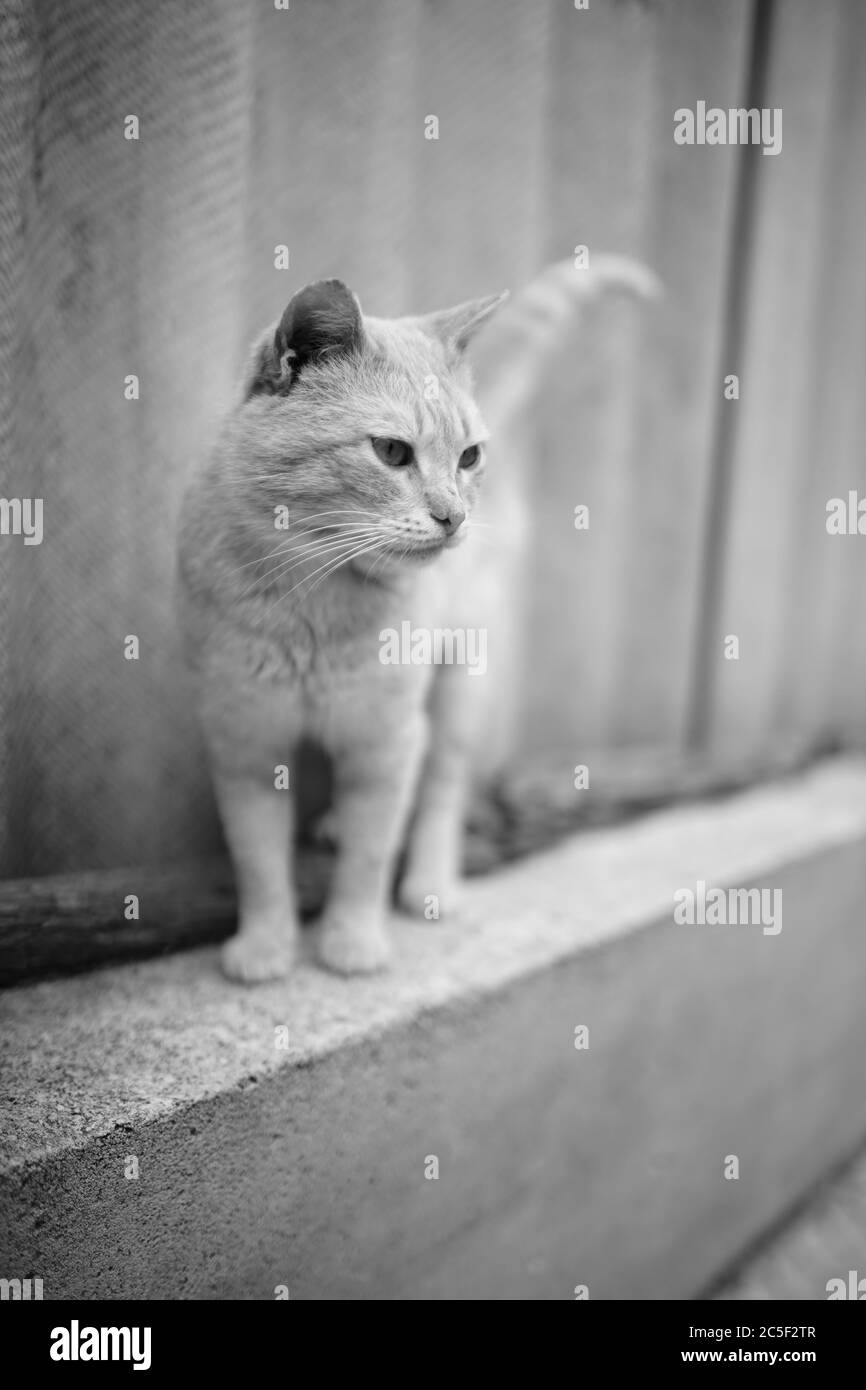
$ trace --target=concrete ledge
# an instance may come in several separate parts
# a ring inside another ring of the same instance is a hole
[[[861,917],[866,881],[866,768],[837,759],[800,778],[716,804],[670,810],[629,826],[580,837],[470,886],[462,923],[416,926],[396,918],[397,966],[387,979],[345,982],[304,966],[291,982],[246,993],[222,981],[211,949],[11,991],[3,997],[3,1277],[42,1276],[47,1297],[271,1298],[280,1283],[296,1298],[572,1298],[575,1284],[588,1284],[591,1297],[686,1297],[695,1293],[863,1138],[866,1127],[866,938]],[[717,886],[780,888],[784,930],[772,937],[753,926],[680,926],[673,923],[673,893],[702,879]],[[740,1157],[739,1181],[722,1176],[727,1154]],[[589,1027],[589,1050],[574,1050],[577,1024]],[[425,1180],[426,1156],[438,1156],[439,1181]],[[138,1158],[138,1180],[123,1176],[128,1154]],[[275,1028],[289,1027],[288,1051],[275,1046]]]
[[[0,987],[97,969],[220,942],[234,932],[236,904],[232,873],[225,855],[218,859],[157,866],[129,865],[108,870],[0,881]],[[523,764],[515,761],[491,788],[480,791],[472,809],[464,846],[465,867],[470,875],[488,872],[528,853],[544,850],[577,832],[613,825],[685,801],[713,799],[804,770],[830,751],[809,740],[778,743],[758,761],[751,751],[720,749],[704,754],[657,749],[630,750],[625,754],[593,749],[583,754],[593,770],[593,786],[577,796],[563,769],[571,762],[569,749]],[[310,800],[310,788],[327,782],[327,769],[315,763],[315,754],[308,749],[299,762],[300,817],[308,833],[295,849],[295,881],[302,918],[315,918],[325,900],[332,872],[332,851],[310,833],[322,806]],[[125,899],[132,892],[140,899],[140,918],[128,921],[124,913]]]

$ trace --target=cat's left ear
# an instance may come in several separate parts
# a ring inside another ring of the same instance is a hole
[[[275,356],[283,363],[287,361],[295,372],[326,355],[347,354],[360,351],[363,341],[363,325],[360,305],[357,298],[341,280],[329,279],[310,284],[296,294],[287,305],[276,331],[274,343]]]
[[[468,301],[451,308],[435,312],[422,318],[422,325],[427,332],[441,341],[445,347],[459,354],[464,351],[475,334],[486,321],[503,303],[508,297],[508,290],[502,293]]]
[[[287,392],[304,367],[325,357],[360,352],[365,338],[359,301],[342,281],[330,279],[309,284],[292,297],[272,335],[257,347],[245,395],[262,393],[273,394]]]

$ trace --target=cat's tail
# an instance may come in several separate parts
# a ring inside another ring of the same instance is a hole
[[[552,264],[507,302],[483,326],[469,348],[476,383],[476,395],[492,435],[491,451],[496,460],[485,481],[479,511],[496,538],[497,565],[483,576],[493,592],[487,600],[477,583],[470,587],[473,611],[486,602],[485,627],[490,629],[491,673],[495,681],[496,698],[488,702],[484,739],[477,742],[474,765],[475,779],[484,784],[512,761],[518,742],[522,696],[528,676],[525,657],[526,616],[521,603],[526,592],[525,565],[531,538],[530,474],[522,467],[531,444],[522,425],[530,413],[526,409],[549,374],[557,356],[565,350],[586,306],[612,291],[623,291],[644,299],[658,298],[662,289],[652,272],[626,257],[598,255],[588,269],[579,269],[570,261]]]
[[[505,304],[479,333],[471,351],[477,395],[491,430],[501,431],[520,411],[541,384],[554,358],[569,337],[582,308],[610,291],[622,291],[644,299],[656,299],[663,293],[660,281],[647,267],[625,256],[598,255],[587,268],[577,268],[571,259],[551,264]]]

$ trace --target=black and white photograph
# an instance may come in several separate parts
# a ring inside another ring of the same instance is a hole
[[[702,1361],[830,1364],[852,1322],[813,1305],[866,1298],[866,4],[839,0],[0,0],[0,1302],[23,1372],[86,1373],[91,1360],[159,1376],[204,1365],[169,1350],[174,1304],[316,1301],[573,1301],[581,1339],[604,1334],[645,1370]],[[299,1322],[247,1310],[268,1344]]]

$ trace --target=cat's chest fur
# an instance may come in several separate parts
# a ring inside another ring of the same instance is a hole
[[[196,630],[197,666],[207,681],[251,696],[267,688],[292,707],[297,730],[327,743],[358,721],[377,720],[408,711],[424,701],[433,673],[429,665],[386,660],[389,632],[400,631],[404,624],[427,630],[447,622],[453,599],[454,576],[449,565],[441,562],[403,574],[399,583],[386,583],[344,570],[299,600],[279,591],[248,595],[226,602],[189,603],[187,627]]]

